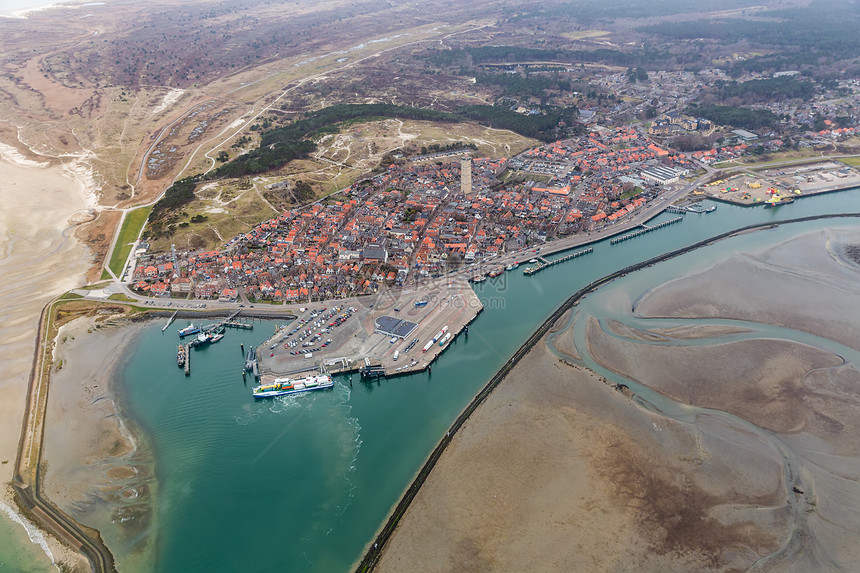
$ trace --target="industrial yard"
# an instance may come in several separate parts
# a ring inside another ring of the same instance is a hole
[[[793,166],[786,166],[755,172],[750,171],[708,183],[693,195],[705,195],[714,199],[740,205],[752,205],[761,204],[768,206],[792,202],[797,198],[854,187],[860,184],[860,173],[857,169],[835,161]]]
[[[432,364],[482,310],[484,306],[466,280],[459,278],[453,280],[441,279],[434,285],[399,291],[387,290],[376,297],[319,303],[304,307],[297,320],[281,326],[257,352],[264,383],[271,377],[322,369],[332,374],[362,371],[371,376],[394,376],[423,370]]]

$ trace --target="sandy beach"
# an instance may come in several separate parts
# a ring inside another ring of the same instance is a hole
[[[860,564],[860,552],[851,540],[860,522],[860,478],[857,442],[860,372],[849,361],[858,330],[849,324],[855,312],[838,306],[858,295],[860,235],[843,230],[806,233],[775,246],[720,260],[704,271],[666,280],[646,293],[628,292],[638,302],[635,316],[629,315],[630,304],[611,317],[589,315],[589,308],[610,308],[605,302],[578,306],[575,320],[586,321],[585,346],[578,344],[566,317],[559,321],[562,330],[543,338],[457,433],[384,549],[378,571],[412,571],[419,562],[423,571],[742,571],[854,571]],[[629,387],[610,382],[576,363],[585,355],[627,377]],[[651,316],[683,316],[671,325],[658,319],[654,328],[642,327]],[[710,324],[709,319],[738,316],[749,324]],[[802,298],[814,282],[816,297]],[[806,333],[827,335],[826,339],[810,338]]]
[[[121,549],[123,556],[133,556],[124,560],[125,570],[145,570],[140,565],[154,562],[149,553],[152,548],[152,505],[154,481],[151,450],[137,438],[138,434],[121,415],[116,385],[128,346],[145,326],[145,322],[132,323],[99,315],[77,319],[63,326],[58,333],[47,413],[43,458],[47,465],[42,487],[45,495],[77,521],[98,529],[114,550]]]
[[[0,273],[5,283],[0,296],[0,359],[5,374],[0,383],[0,462],[0,481],[5,483],[11,481],[22,422],[27,385],[33,359],[39,315],[44,305],[56,295],[81,284],[91,261],[90,253],[71,236],[75,217],[88,216],[92,198],[91,190],[72,179],[60,165],[49,166],[46,161],[28,159],[3,147],[5,152],[0,160],[0,201],[6,206],[0,213]],[[15,508],[10,490],[3,487],[0,501]],[[34,544],[33,551],[43,551]]]

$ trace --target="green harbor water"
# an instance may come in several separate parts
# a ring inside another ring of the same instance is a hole
[[[460,334],[428,373],[369,383],[340,376],[334,389],[256,403],[250,395],[251,378],[243,382],[241,344],[259,344],[271,334],[275,323],[258,321],[253,332],[229,331],[222,342],[192,353],[192,375],[187,379],[175,365],[176,329],[188,323],[181,320],[162,335],[163,320],[155,322],[141,334],[123,372],[121,383],[126,410],[154,448],[159,483],[157,505],[158,550],[153,571],[275,571],[320,572],[347,571],[354,565],[435,445],[457,415],[525,339],[571,293],[596,278],[636,262],[744,225],[826,213],[860,211],[860,192],[848,191],[799,200],[773,209],[732,207],[721,203],[714,214],[686,214],[684,221],[613,246],[607,241],[596,244],[593,253],[525,278],[521,268],[476,286],[486,308],[465,334]],[[753,248],[762,235],[754,233],[732,241],[735,249]],[[798,231],[822,226],[855,224],[850,220],[798,225]],[[664,213],[655,222],[677,216]]]

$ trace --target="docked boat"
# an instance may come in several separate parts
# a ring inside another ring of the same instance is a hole
[[[224,333],[216,333],[211,337],[210,341],[211,343],[215,343],[219,341],[224,337]]]
[[[308,391],[325,389],[333,387],[334,384],[332,378],[328,375],[311,375],[303,378],[277,378],[270,384],[265,384],[257,386],[253,388],[253,397],[259,399],[289,395]]]
[[[490,278],[494,278],[501,275],[504,272],[500,269],[498,269],[490,272],[489,275]]]
[[[186,359],[185,352],[185,348],[179,344],[177,354],[177,366],[182,368],[185,364]]]
[[[479,283],[483,282],[487,280],[487,276],[485,275],[480,275],[473,277],[471,280],[472,283]]]
[[[194,346],[199,346],[207,344],[211,342],[211,335],[207,332],[200,332],[197,336],[195,340],[191,344]]]
[[[519,264],[518,262],[513,262],[505,267],[507,271],[516,270],[514,269],[518,268]]]
[[[188,326],[184,328],[177,330],[180,338],[191,335],[196,334],[200,332],[200,328],[196,326],[193,323]]]

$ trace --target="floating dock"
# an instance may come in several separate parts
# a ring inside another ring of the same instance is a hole
[[[622,236],[611,239],[609,243],[613,245],[639,236],[644,234],[667,226],[679,222],[683,220],[683,216],[678,216],[678,217],[656,224],[652,226],[642,225],[640,229]]]
[[[539,266],[526,268],[523,273],[526,275],[531,275],[554,265],[562,263],[582,256],[593,252],[593,247],[590,247],[553,260],[548,260],[542,257],[537,257],[540,262]]]
[[[256,349],[252,346],[248,351],[246,357],[244,368],[247,371],[251,372],[255,377],[259,377],[259,370]]]

